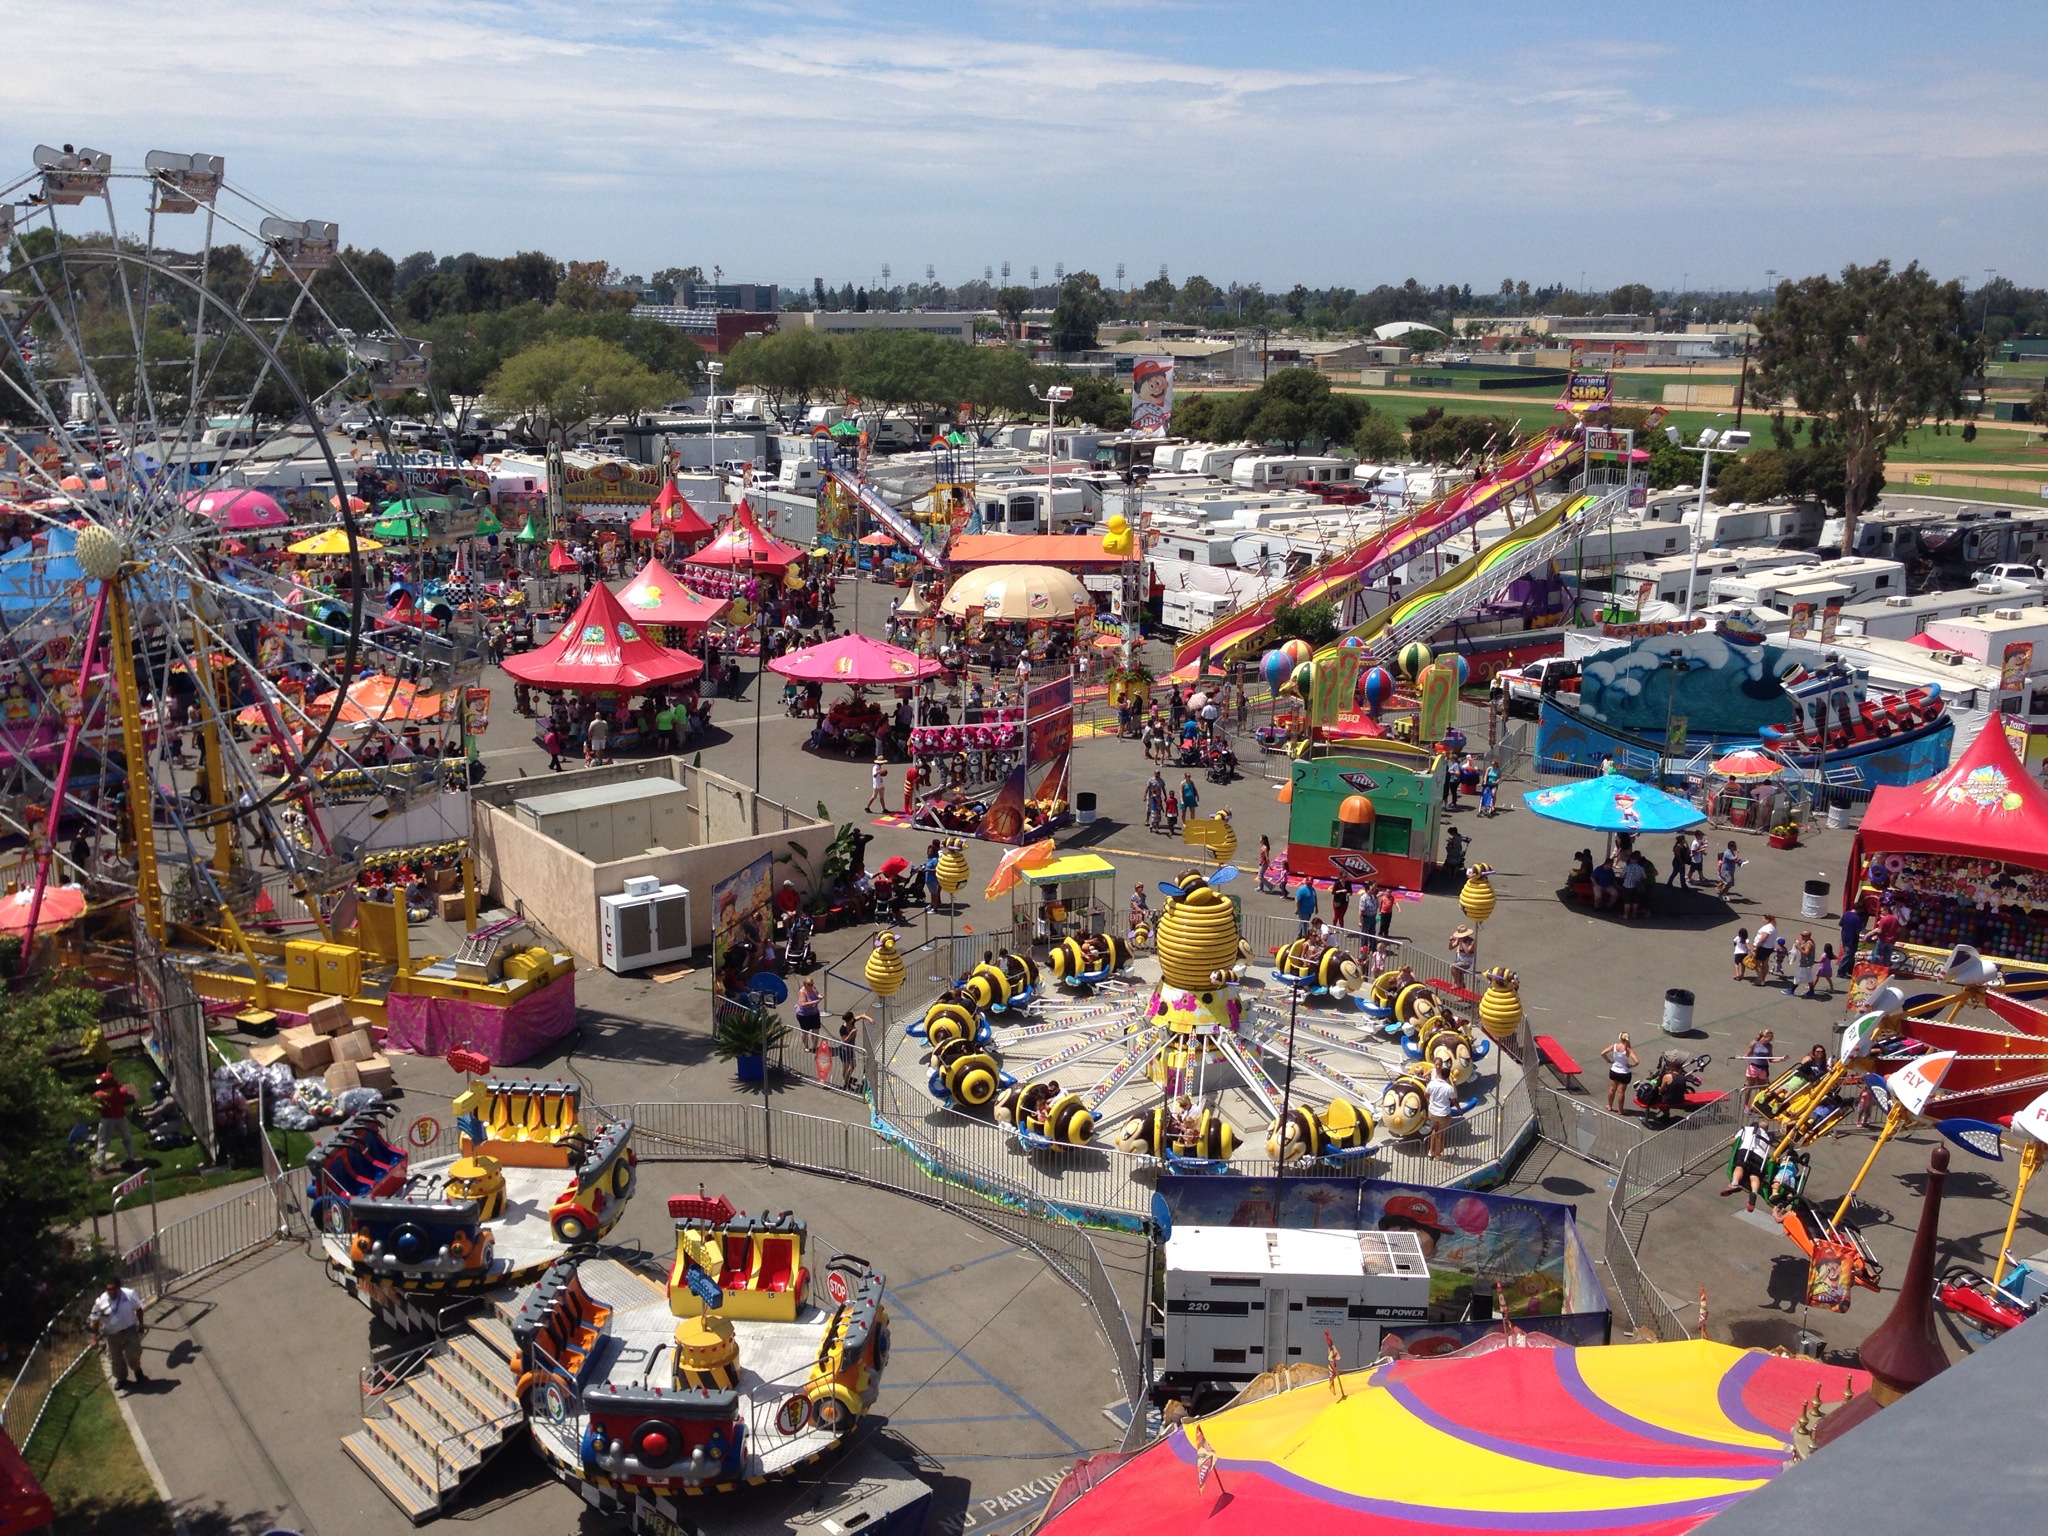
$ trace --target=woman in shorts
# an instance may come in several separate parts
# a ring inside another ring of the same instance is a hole
[[[1622,1031],[1615,1042],[1601,1053],[1608,1064],[1608,1087],[1607,1108],[1617,1114],[1626,1114],[1626,1093],[1639,1058],[1633,1047],[1628,1033]]]

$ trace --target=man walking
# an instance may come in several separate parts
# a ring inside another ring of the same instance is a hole
[[[107,1166],[108,1154],[113,1141],[118,1136],[125,1150],[125,1161],[133,1161],[136,1156],[129,1111],[136,1101],[134,1091],[118,1080],[112,1071],[103,1071],[97,1078],[92,1094],[99,1115],[96,1142],[96,1162],[102,1170]]]
[[[874,810],[886,813],[887,809],[886,801],[888,760],[885,756],[877,755],[873,762],[871,776],[871,794],[863,810]]]
[[[127,1390],[131,1376],[139,1384],[151,1380],[142,1369],[141,1340],[146,1331],[143,1303],[135,1291],[122,1285],[118,1277],[108,1279],[105,1290],[94,1300],[89,1313],[89,1327],[93,1339],[104,1346],[118,1389]]]
[[[1842,948],[1838,969],[1845,977],[1853,971],[1864,925],[1864,919],[1859,906],[1852,901],[1845,908],[1838,923]]]

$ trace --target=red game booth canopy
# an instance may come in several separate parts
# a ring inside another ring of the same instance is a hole
[[[694,549],[712,538],[714,530],[676,489],[673,479],[665,482],[657,499],[650,509],[632,522],[628,531],[631,538],[651,540],[664,533],[671,535],[688,549]]]
[[[1940,775],[1916,785],[1877,787],[1852,847],[1847,886],[1850,900],[1862,896],[1869,909],[1877,882],[1900,893],[1915,914],[1904,940],[1938,948],[1965,942],[2006,958],[2048,962],[2048,791],[2030,776],[2013,751],[2002,724],[1995,716],[1958,760]]]
[[[746,502],[737,503],[734,516],[710,543],[683,562],[686,566],[722,572],[756,572],[773,576],[780,576],[803,557],[803,551],[773,538],[761,530]]]
[[[643,635],[610,590],[601,583],[594,586],[582,605],[553,638],[534,650],[507,657],[502,668],[515,679],[537,687],[578,691],[631,693],[688,681],[700,675],[704,666],[697,658],[663,648]]]
[[[723,615],[729,606],[729,600],[702,597],[693,592],[657,560],[651,558],[618,595],[620,603],[629,618],[641,623],[700,631]]]
[[[769,670],[799,682],[834,682],[852,685],[904,685],[936,675],[944,669],[938,661],[860,635],[849,635],[789,653],[768,663]]]

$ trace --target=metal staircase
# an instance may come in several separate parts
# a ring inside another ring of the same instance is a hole
[[[1599,531],[1629,505],[1630,486],[1620,485],[1608,489],[1575,515],[1563,515],[1555,526],[1463,581],[1450,585],[1397,622],[1368,640],[1376,655],[1383,659],[1396,656],[1405,645],[1434,634],[1454,618],[1499,597],[1516,580],[1544,567],[1574,544]]]
[[[525,1427],[512,1362],[516,1349],[508,1320],[497,1310],[473,1318],[446,1337],[390,1366],[365,1368],[363,1428],[343,1438],[342,1448],[415,1525],[441,1514],[477,1473]]]

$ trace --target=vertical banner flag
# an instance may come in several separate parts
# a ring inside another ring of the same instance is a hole
[[[1803,640],[1810,633],[1815,605],[1810,602],[1796,602],[1791,610],[1788,634],[1789,638],[1795,640]]]
[[[1841,613],[1841,605],[1838,601],[1829,603],[1823,607],[1819,639],[1821,644],[1825,645],[1834,643]]]
[[[1311,676],[1310,697],[1307,701],[1310,724],[1319,727],[1330,727],[1339,715],[1356,707],[1357,686],[1366,653],[1361,646],[1324,651],[1315,661]]]
[[[2004,648],[2001,663],[1999,688],[2003,692],[2017,692],[2023,687],[2025,678],[2031,668],[2033,649],[2032,642],[2009,642]]]
[[[1433,661],[1417,678],[1418,717],[1416,741],[1425,743],[1441,740],[1455,722],[1457,695],[1456,671],[1454,667],[1442,661]]]
[[[1169,432],[1172,409],[1174,362],[1145,356],[1135,363],[1132,376],[1131,432],[1135,435],[1165,437]]]

